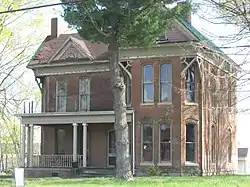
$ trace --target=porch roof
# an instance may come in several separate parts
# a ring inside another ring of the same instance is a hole
[[[62,124],[83,123],[114,123],[115,121],[114,111],[80,111],[78,112],[56,112],[32,113],[18,114],[17,116],[21,118],[21,123],[24,124],[44,125],[49,124]],[[127,122],[132,122],[132,115],[134,111],[135,110],[127,110]]]

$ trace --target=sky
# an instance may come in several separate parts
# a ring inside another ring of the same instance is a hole
[[[210,38],[213,42],[219,46],[225,45],[229,41],[221,40],[221,36],[228,36],[236,32],[237,28],[233,26],[227,25],[217,24],[213,24],[209,22],[202,18],[201,19],[201,14],[207,18],[213,16],[213,12],[208,9],[203,9],[203,12],[201,13],[198,12],[192,15],[192,25],[201,32]],[[39,11],[43,18],[43,22],[39,27],[36,34],[40,36],[42,39],[49,35],[50,35],[50,22],[51,18],[56,17],[58,18],[58,34],[75,32],[69,29],[68,30],[68,25],[61,16],[62,10],[60,6],[55,7],[45,8]],[[237,117],[237,141],[241,147],[250,146],[249,136],[250,126],[248,123],[248,118],[250,117],[250,113],[239,113]],[[239,96],[238,100],[244,100],[238,103],[238,108],[250,108],[248,107],[250,99],[245,99],[250,93],[246,90],[250,90],[250,85],[243,88],[245,89],[241,89],[238,96]],[[241,63],[247,57],[243,55],[231,55],[230,57],[237,63]],[[245,39],[237,43],[229,44],[230,45],[243,45],[249,43]],[[25,77],[27,80],[31,80],[31,76],[34,74],[30,71],[26,72]],[[225,52],[228,54],[235,54],[238,49],[230,49]],[[248,64],[244,66],[244,69],[250,70],[250,65]],[[60,1],[55,0],[48,3],[56,3]],[[31,14],[37,14],[37,11],[32,11]]]

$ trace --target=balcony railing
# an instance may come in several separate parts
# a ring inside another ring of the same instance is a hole
[[[73,157],[73,155],[34,155],[33,158],[33,167],[46,168],[68,168],[72,167]],[[78,166],[81,167],[83,166],[82,163],[83,156],[81,155],[77,155],[77,158]]]

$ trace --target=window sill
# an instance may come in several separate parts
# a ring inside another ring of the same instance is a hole
[[[158,166],[172,166],[172,163],[170,162],[161,162],[156,165]]]
[[[142,162],[141,161],[140,166],[154,166],[154,163],[150,162]]]
[[[191,106],[198,106],[198,103],[185,102],[184,105]]]
[[[198,163],[190,162],[185,162],[185,166],[199,166]]]
[[[153,101],[152,103],[140,103],[140,106],[153,106],[154,105]]]
[[[172,105],[172,102],[161,102],[157,103],[158,106],[167,105]]]

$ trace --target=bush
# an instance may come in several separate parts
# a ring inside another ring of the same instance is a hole
[[[163,173],[162,172],[159,167],[156,166],[152,166],[148,168],[147,171],[147,175],[150,176],[159,176]]]

